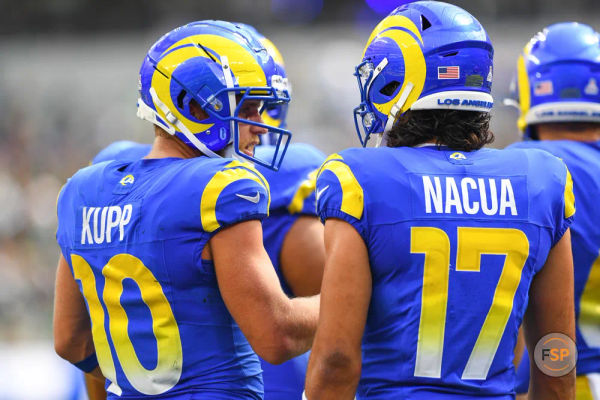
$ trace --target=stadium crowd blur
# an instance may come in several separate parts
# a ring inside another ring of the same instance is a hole
[[[403,0],[297,0],[153,1],[31,0],[12,1],[1,0],[0,27],[0,229],[0,344],[9,345],[25,341],[47,341],[50,348],[54,272],[59,251],[54,236],[56,225],[55,200],[60,187],[77,169],[86,165],[96,152],[114,140],[125,139],[148,142],[153,138],[147,125],[135,117],[139,61],[160,33],[188,21],[211,18],[251,23],[275,42],[283,54],[293,91],[293,101],[288,122],[294,136],[292,140],[312,143],[327,153],[358,144],[354,131],[352,109],[360,101],[353,72],[367,36],[378,20]],[[502,105],[523,42],[540,29],[553,22],[576,20],[600,29],[600,3],[595,0],[462,0],[452,2],[470,11],[486,26],[496,50],[494,78],[495,107],[492,128],[496,135],[495,147],[501,147],[520,139],[515,125],[516,111]]]

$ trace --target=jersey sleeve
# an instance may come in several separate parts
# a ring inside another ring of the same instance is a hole
[[[77,239],[77,234],[75,231],[76,207],[73,205],[75,196],[78,190],[76,183],[76,176],[70,178],[62,187],[57,197],[56,205],[57,219],[56,240],[63,256],[70,263],[70,252],[73,246],[73,242]]]
[[[244,221],[254,219],[261,220],[267,216],[270,202],[270,194],[268,184],[262,175],[248,164],[237,161],[231,161],[226,167],[214,174],[202,192],[200,208],[202,228],[207,233],[214,234],[222,228]]]
[[[365,210],[365,198],[363,189],[350,166],[346,163],[341,155],[337,154],[332,154],[325,161],[319,170],[317,176],[315,196],[317,204],[317,214],[323,222],[330,218],[336,218],[344,220],[353,226],[363,238],[368,243],[368,228]]]
[[[290,214],[297,214],[316,215],[316,199],[315,195],[316,181],[318,170],[317,168],[306,175],[305,179],[299,182],[299,183],[295,188],[294,194],[287,207]]]
[[[555,217],[555,226],[556,228],[552,245],[554,246],[562,237],[572,223],[575,213],[575,198],[573,190],[573,181],[570,173],[566,165],[561,160],[562,167],[559,177],[561,180],[561,186],[562,190],[559,196],[558,196],[560,200],[557,203]]]
[[[56,203],[57,222],[56,239],[61,251],[68,242],[67,236],[64,228],[65,224],[64,221],[66,217],[64,214],[64,209],[63,204],[65,200],[65,193],[68,182],[61,187],[61,188],[57,196]]]
[[[152,146],[149,144],[142,144],[130,141],[118,141],[112,143],[103,149],[92,159],[91,164],[96,164],[101,162],[114,160],[131,162],[136,161],[146,156],[150,151]]]
[[[316,209],[314,193],[316,181],[316,173],[325,159],[325,155],[311,145],[300,143],[293,143],[288,148],[285,154],[284,160],[279,171],[274,171],[261,166],[255,167],[269,182],[272,200],[270,208],[272,213],[316,215]],[[256,150],[256,156],[263,159],[273,158],[274,146],[259,146]]]

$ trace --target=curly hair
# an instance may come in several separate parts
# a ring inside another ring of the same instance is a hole
[[[490,113],[454,110],[409,110],[400,117],[387,135],[387,147],[413,146],[433,141],[439,146],[444,145],[456,150],[467,151],[477,150],[494,141],[494,135],[489,129]]]

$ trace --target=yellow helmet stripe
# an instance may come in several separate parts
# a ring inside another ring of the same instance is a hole
[[[262,119],[264,124],[271,125],[271,126],[280,127],[282,122],[281,119],[275,119],[268,115],[268,113],[266,109],[265,109],[261,115],[261,119]]]
[[[238,79],[238,86],[266,86],[267,82],[266,77],[262,68],[258,63],[254,56],[244,47],[234,41],[224,37],[215,35],[203,34],[205,35],[192,35],[173,45],[171,48],[187,43],[191,43],[195,45],[199,43],[208,50],[213,50],[217,53],[228,57],[230,66],[234,74]],[[196,47],[196,50],[206,54],[201,50]]]
[[[412,35],[405,31],[396,29],[391,29],[381,33],[381,37],[388,37],[396,42],[404,57],[405,73],[404,81],[401,88],[395,97],[388,102],[379,104],[374,102],[374,105],[378,111],[385,115],[389,115],[392,107],[396,104],[403,92],[408,82],[411,82],[414,86],[409,96],[403,106],[398,116],[410,108],[415,101],[420,97],[423,89],[426,77],[426,65],[421,46]]]
[[[404,16],[394,15],[393,16],[389,16],[382,20],[374,29],[371,34],[363,51],[363,59],[365,54],[366,50],[373,40],[381,33],[386,30],[390,28],[403,28],[407,29],[411,32],[418,38],[421,43],[423,42],[421,34],[417,26],[408,18]]]
[[[526,115],[529,110],[531,105],[531,101],[530,84],[528,74],[526,69],[525,60],[525,55],[520,55],[518,60],[517,71],[519,100],[520,112],[520,116],[518,120],[518,127],[521,131],[525,130],[527,125],[525,119]]]
[[[276,63],[282,66],[285,66],[283,58],[281,54],[277,48],[273,43],[273,42],[266,38],[262,38],[261,40],[261,44],[265,47],[268,53],[269,53]]]
[[[203,124],[192,121],[179,112],[178,107],[174,104],[170,93],[171,83],[171,77],[176,68],[182,63],[190,58],[199,57],[209,58],[205,53],[200,53],[195,46],[185,46],[177,49],[167,54],[159,60],[154,73],[153,73],[151,86],[154,88],[158,97],[173,114],[192,132],[202,132],[210,128],[214,124]],[[158,105],[154,104],[156,111],[163,120],[167,121],[166,117],[161,109]]]
[[[154,87],[159,98],[180,121],[192,132],[202,132],[210,128],[213,124],[203,124],[190,120],[179,112],[172,99],[170,94],[171,76],[180,64],[194,57],[210,58],[206,53],[197,47],[197,43],[202,44],[205,48],[214,50],[219,54],[228,56],[231,69],[239,86],[256,86],[263,87],[267,85],[265,73],[251,53],[244,47],[232,40],[220,36],[203,34],[205,35],[193,35],[185,38],[172,45],[163,55],[156,66],[158,71],[154,72],[152,79],[152,87]],[[156,110],[162,118],[166,120],[164,113],[155,105]]]

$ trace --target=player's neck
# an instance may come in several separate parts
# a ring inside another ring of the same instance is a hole
[[[170,135],[159,128],[157,128],[154,142],[151,151],[145,158],[149,158],[153,159],[158,158],[167,158],[171,157],[180,158],[194,158],[203,154],[187,145],[175,136]]]
[[[413,146],[414,147],[425,147],[438,145],[436,141],[432,139],[432,140],[421,143]],[[439,145],[444,145],[442,144],[441,144]]]
[[[538,136],[540,140],[566,140],[586,142],[600,141],[600,124],[568,124],[541,124],[536,127]]]

